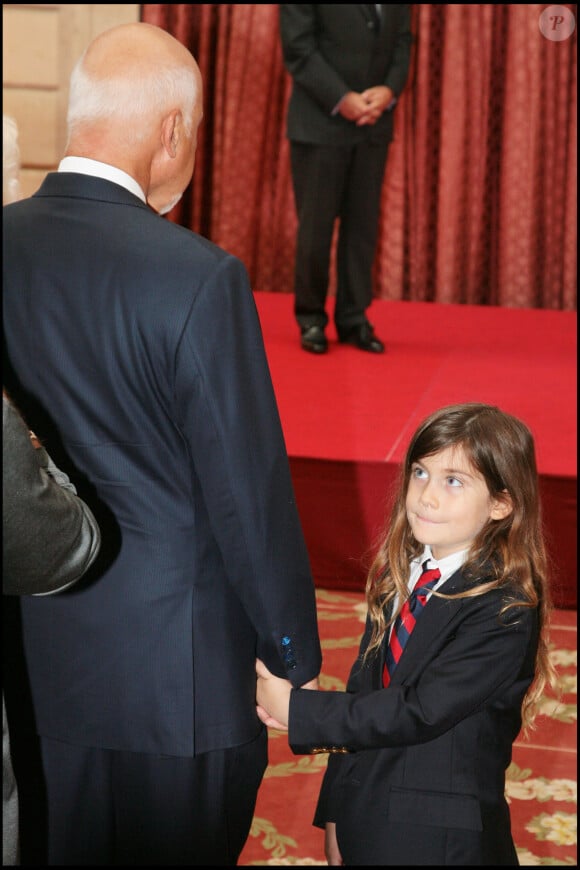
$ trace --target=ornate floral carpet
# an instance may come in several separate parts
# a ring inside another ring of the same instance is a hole
[[[577,635],[576,610],[558,610],[553,614],[551,634],[551,653],[558,670],[562,694],[558,704],[550,694],[546,696],[536,729],[526,741],[520,739],[515,743],[512,763],[508,771],[506,791],[512,815],[512,829],[521,865],[577,865],[576,663]],[[324,865],[323,832],[311,825],[320,784],[327,760],[325,755],[295,756],[289,750],[285,733],[270,730],[270,761],[260,791],[250,835],[238,865]],[[365,608],[362,594],[317,589],[319,625],[324,655],[321,685],[325,690],[342,689],[355,656],[363,627]]]

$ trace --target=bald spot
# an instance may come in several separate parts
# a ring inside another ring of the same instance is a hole
[[[150,71],[152,66],[158,67],[163,64],[188,66],[195,71],[199,83],[200,73],[197,63],[187,48],[166,31],[151,24],[142,22],[121,25],[98,35],[87,49],[83,63],[84,68],[89,75],[103,80],[110,74],[131,78],[137,77],[143,72]]]

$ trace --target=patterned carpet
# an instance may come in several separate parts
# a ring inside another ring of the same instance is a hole
[[[577,865],[577,769],[576,748],[577,716],[576,685],[577,611],[559,610],[553,614],[551,634],[551,653],[558,670],[562,693],[560,704],[547,695],[535,730],[527,741],[517,740],[508,774],[506,791],[512,815],[512,828],[521,866]],[[311,824],[320,784],[327,760],[325,755],[297,756],[290,752],[285,734],[270,730],[270,760],[260,792],[250,836],[238,865],[326,865],[323,849],[323,833]],[[362,594],[317,589],[319,623],[324,655],[321,685],[326,690],[343,689],[350,666],[355,657],[363,627],[365,608]]]

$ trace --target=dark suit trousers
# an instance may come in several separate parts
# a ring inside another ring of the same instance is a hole
[[[42,753],[48,792],[49,824],[48,865],[154,865],[158,866],[183,865],[235,866],[250,830],[257,793],[267,762],[267,734],[265,729],[257,739],[246,745],[203,754],[194,758],[181,758],[80,747],[42,738]]]
[[[372,302],[372,270],[375,255],[382,187],[388,149],[388,142],[370,143],[366,140],[353,146],[330,146],[291,142],[291,166],[298,223],[294,287],[296,320],[301,327],[316,325],[324,327],[328,321],[325,305],[328,291],[331,253],[335,219],[339,218],[336,271],[337,281],[334,319],[339,334],[366,322],[366,310]]]

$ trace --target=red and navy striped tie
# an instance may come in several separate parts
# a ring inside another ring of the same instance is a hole
[[[415,624],[425,605],[428,591],[437,583],[441,576],[439,569],[427,569],[428,559],[423,564],[423,571],[410,596],[403,605],[402,609],[393,626],[383,669],[383,688],[388,686],[392,675]]]

